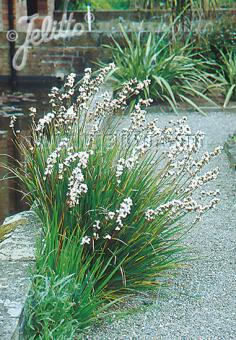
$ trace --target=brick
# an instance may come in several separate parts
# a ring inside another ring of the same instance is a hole
[[[6,47],[5,48],[9,46],[9,43],[6,37],[6,32],[0,32],[0,47],[2,48]]]
[[[81,73],[83,72],[85,67],[84,64],[84,60],[81,58],[75,58],[73,62],[73,66],[76,73]]]
[[[88,48],[84,47],[86,48],[78,48],[78,49],[79,56],[81,56],[85,58],[86,59],[96,60],[99,56],[100,52],[100,49],[97,47],[86,47]]]
[[[113,45],[113,37],[121,46],[125,46],[125,44],[126,44],[123,36],[121,32],[119,31],[115,31],[117,32],[109,33],[103,33],[101,37],[101,45]]]
[[[89,47],[95,46],[99,46],[100,44],[100,40],[101,34],[97,32],[86,32],[81,35],[82,36],[74,37],[73,37],[72,41],[71,41],[74,45],[84,47],[91,46]]]

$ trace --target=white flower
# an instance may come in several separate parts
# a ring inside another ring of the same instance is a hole
[[[112,237],[108,234],[102,238],[110,240]]]
[[[107,217],[109,218],[107,219],[113,220],[115,216],[115,213],[113,212],[108,212]]]
[[[96,241],[97,240],[99,239],[99,234],[97,233],[93,233],[93,237]]]
[[[15,115],[14,115],[10,117],[12,118],[11,119],[10,122],[9,127],[13,129],[15,125],[15,123],[17,119]]]
[[[155,219],[156,215],[156,214],[155,210],[151,209],[150,209],[145,212],[145,216],[148,221],[151,221]]]
[[[74,83],[76,75],[75,73],[72,73],[68,75],[67,80],[64,86],[67,87],[67,86],[72,88],[74,85]]]
[[[29,116],[34,118],[36,114],[36,108],[32,107],[29,108],[30,113]]]
[[[129,197],[125,199],[124,200],[121,204],[119,209],[115,212],[117,212],[117,217],[116,221],[118,224],[119,225],[115,228],[120,228],[124,226],[123,225],[122,219],[124,219],[130,214],[132,205],[133,205],[132,199]],[[115,229],[117,230],[119,229]]]
[[[73,120],[74,119],[77,117],[77,114],[76,114],[74,106],[72,106],[74,105],[70,106],[68,110],[66,111],[65,115],[65,119]]]
[[[66,138],[64,138],[59,144],[57,148],[51,153],[47,159],[46,163],[47,165],[45,169],[44,175],[47,176],[47,175],[51,175],[53,171],[54,167],[61,155],[61,151],[68,146],[68,139]],[[60,163],[59,165],[59,177],[60,175]]]
[[[68,203],[70,207],[74,207],[79,204],[80,195],[81,196],[87,193],[88,189],[87,185],[84,182],[83,184],[84,178],[81,168],[86,168],[88,160],[89,154],[85,152],[81,152],[77,154],[79,155],[79,161],[76,167],[72,172],[72,174],[69,179],[69,183],[68,187],[69,189],[67,194],[68,198],[69,196]]]
[[[135,155],[125,160],[124,158],[120,158],[117,163],[116,170],[116,174],[117,182],[119,185],[120,181],[120,178],[122,175],[125,169],[132,170],[135,166],[137,162],[137,158],[139,158]]]
[[[95,220],[95,224],[94,222],[93,227],[94,229],[98,229],[99,230],[100,229],[100,225],[101,221],[99,220]]]
[[[51,124],[54,118],[55,118],[55,114],[50,112],[43,117],[44,118],[39,119],[38,123],[35,130],[37,130],[35,131],[40,133],[38,134],[42,134],[44,130],[45,127]]]
[[[91,238],[87,236],[86,236],[82,238],[81,245],[90,244]]]
[[[70,165],[76,161],[78,162],[77,165],[78,168],[84,168],[84,170],[87,166],[89,157],[89,153],[85,152],[77,152],[73,153],[69,151],[68,153],[68,155],[64,160],[63,162],[59,164],[59,179],[63,179],[63,174]],[[79,169],[78,172],[77,176],[81,178],[82,178],[81,175],[82,173]],[[84,179],[81,179],[81,183],[83,180]],[[68,150],[72,149],[70,148],[68,148]]]

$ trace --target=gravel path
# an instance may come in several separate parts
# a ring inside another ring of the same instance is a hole
[[[105,325],[97,329],[93,329],[88,338],[93,339],[179,339],[236,339],[236,316],[235,249],[236,234],[235,230],[236,220],[236,173],[229,168],[229,164],[224,151],[214,164],[219,165],[221,172],[216,182],[212,183],[213,188],[219,187],[221,194],[221,202],[217,209],[205,215],[203,221],[192,230],[186,241],[191,247],[198,259],[191,263],[190,268],[183,269],[178,277],[174,280],[173,285],[158,294],[158,298],[139,312]],[[230,113],[217,112],[210,113],[205,117],[195,113],[187,114],[190,126],[195,130],[200,129],[206,133],[206,138],[204,142],[204,148],[209,151],[218,145],[223,145],[229,134],[236,132],[236,114]],[[158,114],[162,123],[176,117],[170,114]],[[149,114],[156,117],[156,114]]]

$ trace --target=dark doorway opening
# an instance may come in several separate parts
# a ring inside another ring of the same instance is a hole
[[[37,13],[38,13],[38,7],[37,0],[27,0],[27,16],[31,16]]]

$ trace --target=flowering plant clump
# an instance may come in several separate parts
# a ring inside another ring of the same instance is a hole
[[[93,277],[91,293],[103,290],[110,297],[122,291],[129,292],[154,287],[160,283],[158,279],[180,264],[183,247],[178,240],[185,230],[183,219],[187,214],[193,214],[194,218],[190,220],[192,225],[198,221],[206,211],[215,207],[219,200],[217,191],[207,191],[207,184],[217,178],[219,171],[218,167],[204,172],[204,167],[221,152],[221,147],[217,148],[210,153],[201,154],[201,147],[204,135],[201,131],[192,132],[185,117],[171,122],[166,126],[161,126],[158,120],[148,121],[145,108],[151,104],[151,99],[139,100],[130,116],[125,118],[126,128],[113,117],[114,113],[126,111],[129,97],[138,96],[140,91],[149,86],[149,81],[138,82],[136,78],[126,83],[114,100],[107,92],[97,101],[95,95],[109,72],[115,68],[112,64],[100,71],[97,77],[92,76],[91,69],[86,69],[84,78],[76,85],[74,73],[69,76],[63,90],[53,88],[49,98],[53,109],[36,123],[33,115],[32,128],[32,136],[28,143],[19,141],[19,146],[24,155],[24,161],[20,164],[17,174],[22,180],[27,190],[27,196],[43,223],[45,238],[42,252],[47,254],[45,261],[52,271],[63,276],[75,274],[78,279],[84,278],[86,282]],[[195,193],[200,188],[199,196]]]

